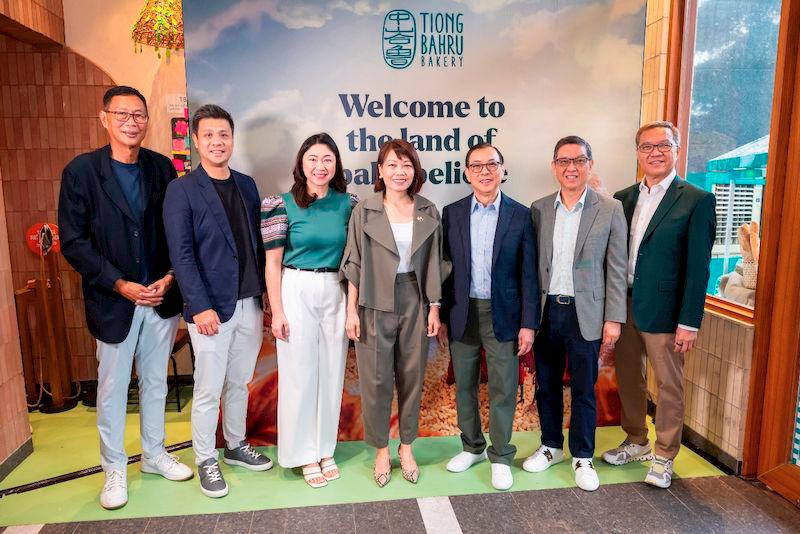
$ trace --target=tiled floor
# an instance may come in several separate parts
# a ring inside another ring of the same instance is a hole
[[[759,484],[750,483],[733,476],[676,480],[667,492],[639,483],[608,485],[591,494],[575,489],[560,489],[459,496],[450,497],[449,502],[463,534],[477,533],[578,532],[716,533],[731,532],[751,533],[800,532],[800,510]],[[49,525],[29,528],[24,532],[61,533],[95,533],[102,532],[146,534],[261,533],[393,533],[458,532],[451,524],[446,530],[437,525],[437,516],[420,512],[426,507],[414,500],[401,500],[361,504],[298,508],[224,514]]]

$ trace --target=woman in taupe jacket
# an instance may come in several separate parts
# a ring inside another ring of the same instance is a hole
[[[397,385],[400,435],[399,453],[403,477],[413,483],[419,478],[419,470],[413,455],[412,442],[417,437],[420,402],[430,336],[435,337],[440,327],[439,304],[442,283],[449,269],[442,258],[442,230],[439,212],[434,204],[418,194],[425,178],[417,153],[407,141],[396,139],[383,145],[378,156],[379,177],[375,184],[376,194],[359,203],[354,209],[349,223],[348,238],[341,269],[349,284],[346,328],[349,339],[355,340],[366,442],[377,449],[374,473],[375,482],[382,488],[391,478],[391,460],[388,445],[393,387]]]

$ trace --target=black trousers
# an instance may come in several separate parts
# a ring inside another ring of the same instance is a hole
[[[565,366],[569,369],[572,404],[569,431],[569,450],[573,457],[588,458],[594,456],[596,420],[595,384],[598,374],[598,362],[601,340],[587,341],[581,335],[573,297],[568,299],[568,304],[558,304],[555,296],[549,295],[545,306],[543,323],[535,343],[535,358],[538,387],[536,397],[542,432],[542,444],[551,448],[563,449],[563,387],[562,383]]]

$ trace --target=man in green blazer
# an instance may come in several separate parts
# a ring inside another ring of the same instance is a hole
[[[616,193],[614,197],[622,202],[629,229],[628,294],[628,318],[616,347],[616,368],[622,411],[622,427],[627,436],[621,445],[604,453],[604,461],[616,465],[654,459],[644,482],[663,488],[670,487],[674,460],[680,446],[684,414],[683,372],[684,354],[693,348],[702,319],[712,246],[715,238],[715,198],[713,194],[691,185],[676,175],[675,167],[680,149],[679,131],[671,122],[661,121],[643,125],[636,134],[637,158],[645,177],[641,182]],[[647,437],[646,414],[647,407],[646,356],[651,363],[658,388],[658,402],[655,419],[656,437],[654,456]]]

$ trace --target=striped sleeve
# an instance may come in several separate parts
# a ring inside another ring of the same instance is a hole
[[[260,227],[263,244],[266,250],[285,247],[288,229],[288,219],[284,201],[281,196],[268,196],[263,201],[261,207],[261,218]]]

